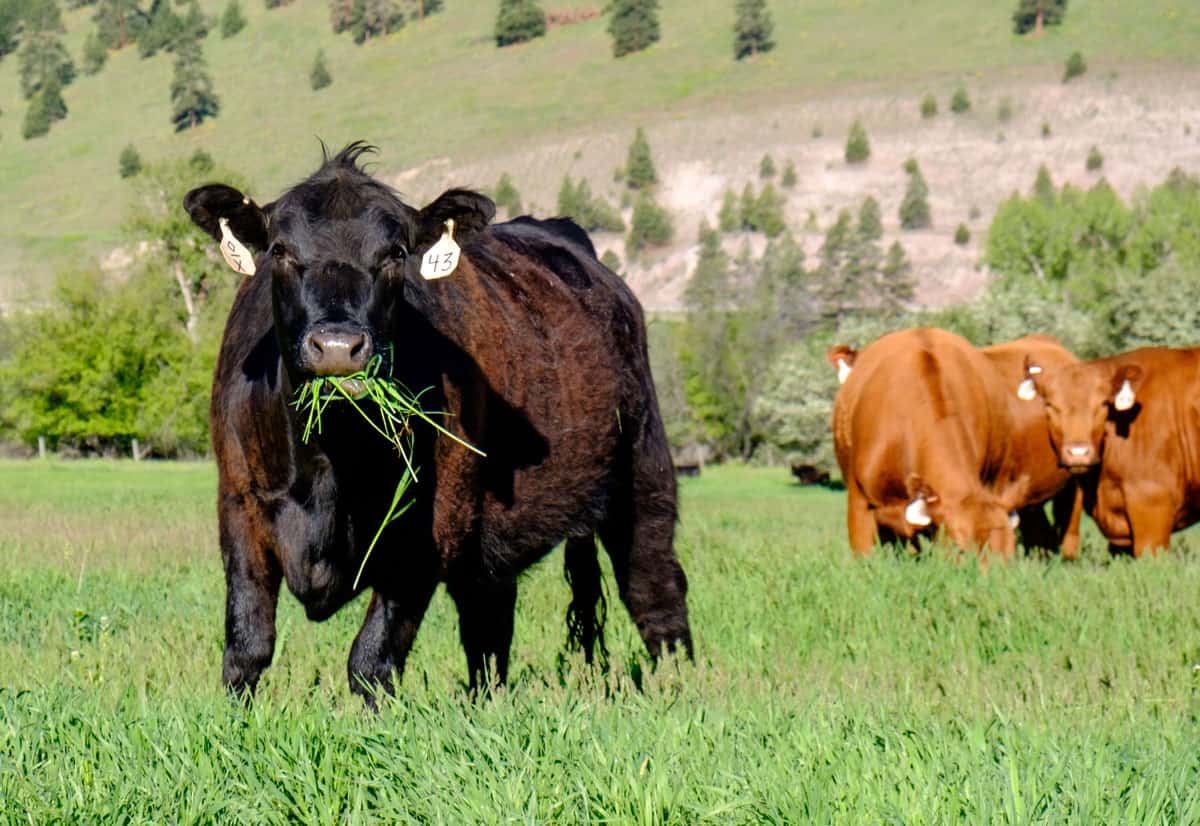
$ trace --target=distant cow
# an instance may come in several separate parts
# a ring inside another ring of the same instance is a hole
[[[1168,547],[1171,534],[1200,520],[1200,377],[1200,349],[1144,348],[1115,356],[1058,368],[1049,368],[1030,358],[1026,398],[1040,397],[1059,462],[1083,479],[1084,506],[1110,543],[1111,550],[1138,555]]]
[[[519,574],[564,540],[573,600],[569,613],[570,636],[590,655],[602,632],[596,617],[602,589],[593,536],[597,532],[612,560],[619,592],[652,656],[677,647],[691,655],[685,575],[672,550],[677,498],[671,458],[651,380],[642,311],[626,284],[598,262],[588,236],[571,221],[522,218],[491,227],[494,204],[474,191],[449,190],[421,210],[405,205],[392,190],[360,170],[357,159],[372,148],[356,142],[324,162],[311,177],[262,208],[229,186],[213,184],[189,192],[184,205],[194,221],[225,247],[232,264],[247,272],[229,315],[215,376],[211,409],[212,436],[219,469],[219,524],[227,587],[224,681],[234,692],[252,691],[274,655],[276,599],[283,579],[313,620],[324,620],[368,587],[373,592],[348,662],[351,690],[365,695],[398,679],[434,590],[443,580],[456,604],[472,688],[506,676]],[[484,459],[420,423],[416,427],[414,506],[384,532],[357,591],[351,584],[405,467],[397,453],[344,402],[326,408],[322,431],[306,444],[292,400],[298,387],[313,376],[351,374],[367,365],[373,353],[384,356],[386,371],[412,389],[428,388],[424,406],[446,412],[446,427],[487,454]],[[462,248],[456,269],[451,267],[441,241],[451,237]],[[438,243],[429,274],[422,275],[423,256]]]
[[[988,547],[1008,558],[1015,550],[1014,510],[1025,505],[1029,481],[1014,462],[1012,396],[992,362],[963,338],[942,330],[922,328],[888,334],[853,356],[851,369],[835,401],[832,423],[836,454],[847,486],[847,522],[851,547],[858,553],[868,553],[880,532],[884,538],[910,539],[934,526],[943,527],[949,539],[964,549]],[[849,348],[835,348],[828,355],[832,364],[845,355]]]
[[[1018,404],[1013,409],[1014,427],[1010,443],[1016,454],[1012,461],[1030,478],[1026,499],[1029,505],[1019,510],[1021,538],[1026,546],[1051,550],[1060,549],[1063,559],[1074,559],[1078,557],[1080,519],[1082,511],[1082,490],[1076,483],[1068,469],[1062,466],[1052,445],[1045,415],[1036,405]],[[1008,387],[1016,387],[1025,378],[1026,358],[1031,358],[1047,370],[1078,363],[1078,359],[1053,337],[1042,335],[1030,335],[1013,341],[981,348],[981,352],[991,360]],[[1055,519],[1053,527],[1046,518],[1044,504],[1051,500]]]

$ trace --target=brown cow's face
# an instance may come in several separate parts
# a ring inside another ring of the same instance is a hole
[[[910,519],[915,515],[926,516],[931,524],[939,525],[947,538],[962,549],[978,551],[987,548],[1008,557],[1015,553],[1017,521],[1013,513],[1022,502],[1029,483],[1024,478],[998,492],[981,490],[956,501],[945,501],[917,476],[913,474],[908,481],[909,493],[912,498],[905,515]]]
[[[1101,459],[1108,420],[1114,416],[1126,413],[1136,406],[1136,391],[1142,375],[1141,369],[1133,365],[1112,366],[1108,364],[1082,363],[1043,373],[1034,373],[1031,377],[1046,412],[1049,435],[1060,465],[1072,473],[1081,474],[1098,465]]]

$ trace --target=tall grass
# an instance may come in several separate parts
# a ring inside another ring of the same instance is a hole
[[[1027,558],[989,567],[883,553],[855,561],[845,549],[842,494],[794,488],[781,471],[710,467],[700,479],[683,480],[678,549],[688,576],[698,661],[651,668],[625,612],[609,612],[611,673],[591,672],[575,654],[561,664],[568,597],[557,553],[522,579],[510,686],[485,702],[469,700],[452,603],[439,592],[421,630],[398,698],[371,716],[347,690],[344,662],[362,614],[351,605],[325,624],[310,624],[290,596],[281,600],[276,658],[250,708],[233,705],[219,686],[224,588],[215,539],[211,466],[91,463],[0,465],[0,822],[72,822],[721,823],[1200,823],[1200,757],[1195,749],[1200,569],[1190,534],[1158,561],[1109,560],[1091,531],[1079,565]]]

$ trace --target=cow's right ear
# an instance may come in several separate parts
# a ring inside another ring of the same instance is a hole
[[[1037,382],[1043,371],[1042,367],[1034,363],[1031,356],[1026,355],[1024,366],[1024,378],[1018,386],[1016,393],[1018,398],[1024,401],[1030,401],[1036,398],[1039,394]]]
[[[484,195],[465,189],[453,189],[445,192],[432,202],[420,210],[416,217],[416,235],[411,253],[421,254],[436,242],[448,230],[447,221],[453,221],[453,238],[461,246],[465,246],[490,223],[495,214],[495,203]]]
[[[232,234],[239,242],[260,252],[266,250],[268,221],[264,210],[238,190],[223,184],[210,184],[191,190],[184,198],[183,205],[194,223],[219,242],[223,241],[222,218]]]
[[[1115,411],[1124,412],[1133,408],[1136,403],[1136,393],[1144,376],[1144,370],[1139,365],[1123,365],[1114,370],[1111,386],[1111,402]]]
[[[826,353],[826,360],[837,372],[839,384],[844,384],[850,374],[858,352],[846,344],[839,344],[829,348]]]
[[[921,528],[926,527],[935,522],[943,522],[939,497],[917,473],[910,473],[906,480],[906,488],[909,500],[904,512],[905,520],[912,526]]]

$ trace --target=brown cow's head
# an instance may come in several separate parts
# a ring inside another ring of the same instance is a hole
[[[1083,473],[1099,464],[1102,454],[1107,422],[1114,417],[1134,415],[1138,406],[1137,393],[1143,378],[1143,369],[1135,364],[1114,365],[1107,362],[1080,363],[1044,371],[1036,364],[1026,359],[1026,378],[1018,390],[1018,396],[1028,402],[1040,398],[1046,411],[1049,435],[1060,465],[1073,473]]]
[[[1028,487],[1028,479],[1024,477],[998,490],[978,489],[954,501],[943,498],[915,473],[907,479],[909,503],[905,511],[905,520],[916,529],[932,525],[940,526],[949,540],[961,548],[968,550],[981,550],[986,547],[1009,558],[1014,552],[1016,545],[1015,532],[1018,522],[1015,512],[1023,503]]]
[[[456,242],[466,244],[487,225],[494,213],[494,204],[479,193],[452,189],[419,211],[403,203],[391,189],[363,172],[356,163],[361,155],[375,149],[360,142],[348,146],[332,158],[327,158],[316,173],[269,205],[260,207],[234,188],[214,183],[188,192],[183,204],[194,222],[219,242],[230,265],[251,277],[271,279],[275,330],[288,374],[296,384],[316,375],[346,375],[363,369],[372,355],[394,342],[406,279],[420,278],[421,258],[439,240],[452,220]]]

